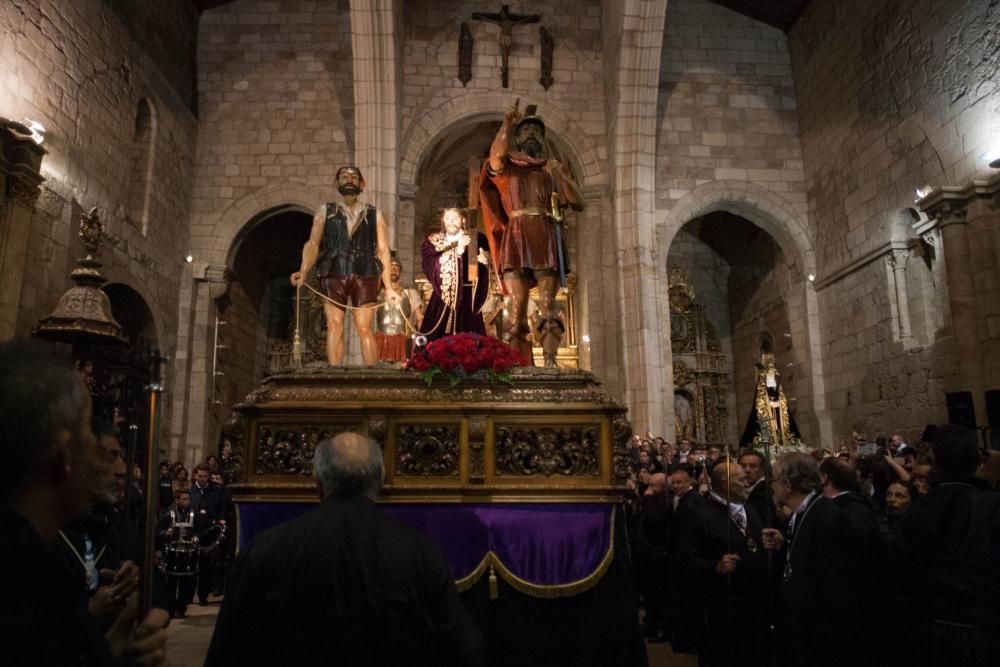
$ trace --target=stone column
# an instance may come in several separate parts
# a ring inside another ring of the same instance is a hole
[[[213,366],[215,317],[217,313],[217,299],[225,295],[228,290],[231,278],[227,268],[222,265],[199,264],[192,267],[192,281],[182,289],[181,303],[190,306],[190,313],[184,319],[187,331],[178,336],[178,347],[174,364],[175,390],[171,419],[169,456],[171,460],[187,461],[191,453],[201,453],[214,450],[220,427],[228,415],[221,413],[215,402],[218,395],[213,395]],[[181,340],[190,341],[185,349]]]
[[[378,207],[382,212],[390,229],[390,246],[394,248],[397,225],[399,142],[399,89],[401,82],[398,69],[397,16],[399,9],[395,0],[350,0],[350,9],[353,58],[355,116],[355,162],[365,176],[366,184],[364,199]]]
[[[982,184],[979,189],[979,197],[970,202],[967,208],[967,231],[970,256],[968,270],[972,278],[980,326],[979,347],[982,365],[980,372],[987,385],[985,389],[1000,389],[1000,176],[989,182]],[[979,419],[982,426],[986,424],[985,412]]]
[[[621,9],[621,33],[616,54],[617,70],[605,74],[617,80],[617,96],[609,115],[609,134],[613,159],[611,168],[615,178],[612,203],[617,245],[619,298],[621,305],[621,342],[624,366],[625,400],[633,427],[638,430],[667,433],[665,385],[666,370],[662,352],[664,337],[661,329],[657,301],[665,291],[660,289],[655,229],[655,179],[656,111],[661,51],[667,3],[650,0],[625,0]]]
[[[944,204],[936,213],[942,236],[942,243],[948,279],[948,295],[951,313],[953,337],[955,342],[959,369],[960,385],[957,389],[970,391],[973,396],[977,423],[982,424],[986,418],[980,342],[980,320],[967,229],[967,207],[963,202],[959,205]]]
[[[420,257],[415,256],[414,245],[415,227],[415,191],[401,191],[398,212],[395,237],[397,254],[403,265],[402,279],[405,284],[412,285],[415,276],[422,272]]]
[[[887,256],[887,262],[892,272],[894,281],[897,310],[897,320],[900,338],[905,344],[912,339],[912,331],[906,277],[906,268],[909,257],[909,251],[906,247],[897,248],[893,247]]]
[[[3,287],[0,291],[0,340],[9,339],[15,335],[24,274],[26,270],[27,251],[31,225],[31,218],[43,179],[39,173],[42,159],[46,151],[32,139],[28,129],[22,125],[0,118],[0,225],[0,283]]]

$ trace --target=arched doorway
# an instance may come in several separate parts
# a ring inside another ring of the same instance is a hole
[[[420,264],[420,247],[427,235],[440,230],[441,210],[448,207],[466,208],[471,223],[479,226],[478,193],[480,170],[500,125],[500,114],[492,113],[466,117],[443,129],[422,156],[416,174],[416,187],[413,200],[412,228],[401,230],[397,237],[404,278],[413,276],[418,289],[429,296],[430,288],[425,282]],[[561,367],[580,367],[577,283],[583,267],[577,265],[578,253],[576,214],[567,210],[563,237],[570,271],[566,290],[557,295],[557,303],[567,327],[556,359]],[[581,169],[574,153],[558,133],[549,128],[546,133],[548,156],[561,160],[578,180]],[[536,363],[541,363],[541,348],[535,347]],[[499,284],[495,280],[491,287],[495,294],[499,292]],[[495,336],[499,332],[488,325],[488,331]],[[502,318],[502,313],[494,322],[498,325]]]
[[[768,232],[738,214],[716,210],[686,222],[672,239],[667,260],[670,299],[671,339],[675,396],[688,396],[691,416],[684,420],[675,414],[675,429],[679,435],[682,427],[698,441],[710,444],[735,445],[753,403],[757,364],[764,349],[775,355],[792,411],[796,410],[805,379],[798,369],[802,355],[795,348],[807,346],[801,334],[794,335],[790,311],[791,293],[805,280],[800,264],[787,257],[779,244]]]
[[[280,367],[287,367],[290,359],[295,307],[295,289],[289,284],[289,275],[300,267],[303,246],[310,234],[312,213],[295,206],[280,206],[255,215],[242,229],[229,253],[229,288],[217,301],[217,313],[212,334],[215,347],[210,372],[212,400],[220,416],[227,415],[232,406],[258,385],[264,376]]]

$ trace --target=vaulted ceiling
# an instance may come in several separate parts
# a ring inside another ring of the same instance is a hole
[[[809,0],[710,0],[715,3],[759,21],[766,23],[787,32],[803,11]],[[199,11],[204,11],[227,4],[234,0],[192,0]]]
[[[809,0],[710,0],[715,3],[759,21],[763,22],[787,32],[802,13]]]

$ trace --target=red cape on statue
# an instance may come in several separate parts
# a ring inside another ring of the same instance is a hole
[[[500,264],[502,241],[508,218],[501,201],[501,194],[499,188],[493,181],[489,171],[489,158],[482,165],[480,176],[480,207],[482,212],[484,228],[490,249],[493,269],[499,281],[503,294],[508,294],[502,276]],[[548,160],[544,158],[533,158],[520,151],[509,151],[506,159],[511,162],[521,167],[544,166]]]

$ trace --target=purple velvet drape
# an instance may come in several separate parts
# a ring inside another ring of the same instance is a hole
[[[488,552],[493,552],[503,565],[519,578],[536,585],[563,585],[583,579],[596,571],[611,548],[612,505],[595,503],[535,504],[510,503],[506,504],[395,504],[382,506],[382,510],[426,535],[440,546],[452,566],[456,579],[462,579],[473,572]],[[309,503],[243,503],[238,506],[240,547],[246,546],[262,530],[293,518],[316,506]]]

